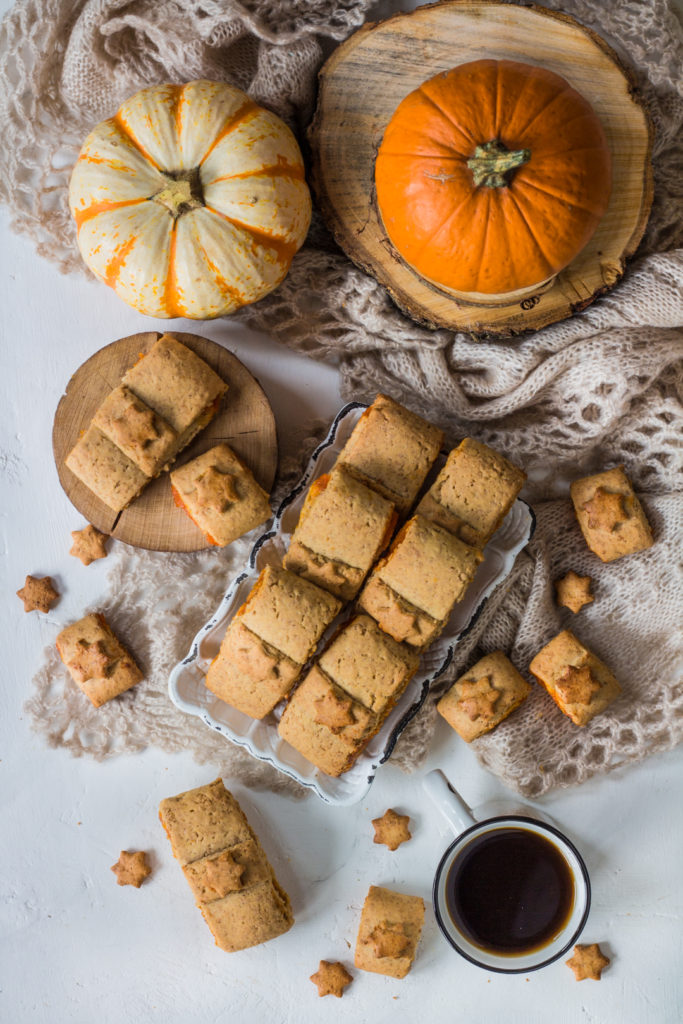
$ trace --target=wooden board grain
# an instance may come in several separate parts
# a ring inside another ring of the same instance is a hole
[[[566,15],[531,6],[520,7],[491,0],[447,0],[362,28],[337,49],[321,70],[317,111],[308,132],[313,156],[313,186],[326,222],[349,257],[387,288],[398,307],[424,325],[508,336],[545,326],[586,307],[620,279],[644,232],[652,200],[651,125],[630,77],[606,42]],[[613,157],[613,188],[609,208],[591,241],[548,289],[506,306],[484,307],[467,304],[426,281],[405,264],[384,231],[375,202],[374,163],[384,130],[398,104],[425,80],[462,63],[484,58],[510,59],[540,66],[558,73],[591,102],[604,127]]]
[[[151,331],[122,338],[101,349],[82,364],[70,380],[56,411],[53,429],[53,450],[60,482],[71,502],[86,519],[100,530],[134,546],[161,551],[194,551],[209,547],[202,533],[173,501],[168,472],[163,473],[145,488],[137,499],[119,514],[108,508],[65,466],[64,461],[107,394],[119,384],[122,376],[160,337],[159,332]],[[277,467],[277,437],[274,417],[268,399],[257,381],[240,361],[226,349],[211,340],[192,334],[173,332],[174,336],[209,364],[229,386],[218,413],[210,423],[178,457],[177,465],[187,462],[221,441],[228,443],[250,468],[261,486],[270,492]]]

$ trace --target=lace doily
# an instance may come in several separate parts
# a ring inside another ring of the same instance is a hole
[[[653,210],[644,240],[622,283],[582,314],[521,339],[488,341],[442,330],[431,332],[403,317],[377,283],[350,264],[317,221],[280,289],[238,315],[242,321],[315,358],[332,358],[339,364],[345,397],[370,399],[381,388],[446,428],[452,440],[471,433],[525,466],[540,525],[533,545],[459,652],[457,670],[486,650],[502,645],[521,669],[562,623],[551,594],[551,579],[571,567],[595,577],[596,601],[576,618],[574,628],[615,670],[626,692],[614,707],[581,731],[562,719],[537,687],[520,712],[475,745],[478,757],[507,783],[533,796],[675,744],[683,737],[680,670],[674,658],[680,510],[683,355],[683,265],[680,168],[683,154],[683,32],[668,0],[548,0],[607,38],[634,73],[655,125]],[[83,270],[66,201],[69,173],[85,134],[137,88],[160,81],[213,77],[233,82],[284,117],[301,134],[312,111],[316,72],[329,41],[343,38],[363,22],[370,0],[28,0],[18,0],[0,26],[0,197],[10,206],[15,228],[30,235],[39,253],[68,271]],[[67,694],[42,707],[32,701],[37,726],[57,742],[104,756],[106,740],[117,749],[134,749],[143,742],[184,745],[224,767],[224,755],[195,723],[177,723],[174,712],[151,713],[165,699],[165,657],[142,637],[152,681],[134,697],[149,710],[145,735],[128,730],[124,698],[119,716],[100,709],[101,733]],[[577,534],[566,497],[566,479],[622,462],[652,514],[658,543],[649,551],[606,567],[596,563]],[[166,585],[173,558],[130,552],[129,574],[145,573],[146,589],[135,598],[152,606]],[[420,762],[434,726],[431,704],[404,735],[394,758],[407,769]],[[177,610],[168,618],[182,653],[196,626]],[[179,571],[178,579],[193,564],[218,585],[222,555],[205,567],[200,555]],[[37,676],[41,696],[54,676],[50,664]],[[125,568],[117,568],[112,586],[127,588]],[[108,602],[116,617],[114,590]]]

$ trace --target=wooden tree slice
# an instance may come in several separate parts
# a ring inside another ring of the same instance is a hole
[[[536,7],[522,7],[486,0],[447,0],[361,28],[334,52],[321,71],[318,107],[308,135],[313,152],[313,183],[324,218],[347,255],[388,289],[396,304],[412,318],[428,326],[507,336],[545,326],[582,309],[619,280],[644,231],[652,202],[651,127],[628,74],[606,42],[566,15]],[[609,208],[591,241],[547,289],[505,306],[485,307],[467,304],[426,281],[402,261],[381,224],[375,200],[374,161],[387,124],[399,103],[425,80],[458,64],[483,58],[510,59],[541,66],[561,75],[591,103],[604,127],[613,157],[613,189]]]
[[[162,473],[121,513],[114,512],[100,500],[65,466],[64,461],[107,394],[117,386],[124,374],[161,336],[152,330],[120,339],[104,347],[87,360],[71,378],[56,411],[53,429],[53,450],[60,482],[68,497],[81,514],[98,529],[134,546],[161,551],[193,551],[210,547],[202,533],[173,501],[168,473]],[[239,360],[219,344],[197,335],[173,332],[175,337],[209,364],[230,387],[218,413],[206,428],[178,457],[177,465],[188,461],[220,442],[227,442],[250,468],[261,487],[270,492],[277,468],[277,440],[274,416],[266,395],[256,380]]]

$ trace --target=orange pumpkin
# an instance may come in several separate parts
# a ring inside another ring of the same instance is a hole
[[[545,69],[511,61],[487,59],[466,63],[426,81],[402,101],[388,125],[375,164],[377,202],[387,234],[402,257],[420,276],[457,295],[482,299],[522,293],[556,276],[588,242],[606,211],[611,191],[611,159],[603,129],[590,104],[560,76]]]

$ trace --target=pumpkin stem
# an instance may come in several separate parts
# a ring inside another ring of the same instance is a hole
[[[473,174],[475,187],[483,186],[490,188],[499,188],[508,186],[510,181],[510,172],[529,161],[531,154],[529,149],[514,151],[509,150],[496,139],[476,147],[474,156],[467,161],[467,165]]]
[[[162,172],[167,181],[166,185],[152,197],[157,202],[166,207],[175,219],[184,213],[205,205],[198,167],[191,170],[175,172]]]

